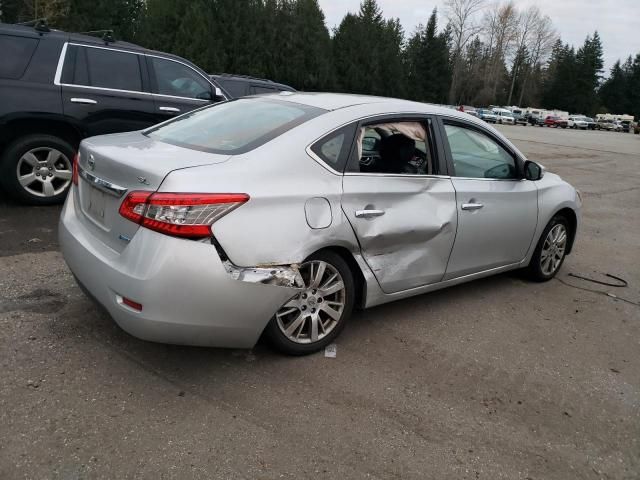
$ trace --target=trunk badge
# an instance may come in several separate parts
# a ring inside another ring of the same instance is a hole
[[[95,170],[95,159],[93,155],[94,154],[90,154],[88,160],[88,165],[91,171]]]
[[[137,178],[138,182],[145,185],[149,185],[149,183],[146,178],[147,177],[139,176]]]

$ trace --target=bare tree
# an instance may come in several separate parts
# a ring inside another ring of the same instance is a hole
[[[518,17],[516,8],[512,0],[505,4],[496,3],[485,15],[483,21],[483,29],[487,37],[488,53],[488,70],[486,74],[486,80],[491,92],[491,97],[495,99],[497,94],[497,89],[505,63],[506,58],[510,52],[517,35],[518,25]]]
[[[515,36],[515,54],[512,63],[512,76],[510,89],[507,104],[510,105],[512,100],[516,78],[519,72],[520,68],[524,62],[524,53],[530,43],[530,38],[533,34],[536,26],[540,21],[541,17],[541,12],[537,6],[532,6],[518,15],[518,25]]]
[[[540,15],[534,24],[528,42],[528,50],[531,52],[529,62],[525,67],[518,105],[522,105],[524,95],[526,88],[527,82],[531,73],[535,68],[546,60],[552,49],[553,45],[559,37],[557,32],[553,26],[551,19],[546,15]]]
[[[480,28],[475,21],[475,15],[484,4],[485,0],[445,0],[446,15],[453,39],[452,46],[452,77],[449,95],[449,103],[456,103],[456,91],[462,65],[462,53],[469,40],[479,32]]]

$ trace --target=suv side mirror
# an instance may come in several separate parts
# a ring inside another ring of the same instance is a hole
[[[529,180],[534,181],[540,180],[544,174],[544,170],[542,166],[532,161],[528,160],[525,162],[524,169],[525,179]]]
[[[215,92],[214,101],[218,102],[227,100],[222,91],[219,87],[216,86],[215,88]]]

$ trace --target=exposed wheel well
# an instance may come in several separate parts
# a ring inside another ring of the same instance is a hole
[[[567,219],[570,228],[569,237],[568,247],[566,253],[570,254],[572,249],[576,234],[577,226],[577,218],[575,213],[572,209],[567,207],[562,209],[558,211],[555,215],[556,216],[560,215]]]
[[[352,253],[345,247],[334,246],[321,249],[320,251],[329,250],[341,256],[345,261],[349,267],[352,273],[356,287],[355,298],[355,306],[362,308],[364,305],[366,298],[366,282],[363,274],[359,266]]]

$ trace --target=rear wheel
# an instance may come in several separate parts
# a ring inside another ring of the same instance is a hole
[[[279,350],[290,355],[304,355],[318,351],[333,341],[343,329],[353,309],[355,290],[353,276],[345,260],[334,252],[324,251],[312,256],[299,267],[305,286],[303,290],[284,304],[276,313],[266,328],[265,333],[270,342]]]
[[[59,138],[47,135],[29,135],[16,140],[5,149],[0,166],[0,182],[5,191],[16,200],[25,203],[36,205],[48,205],[58,203],[64,199],[71,184],[72,176],[72,159],[75,151],[70,144]]]
[[[561,215],[556,215],[548,224],[542,234],[527,269],[530,278],[536,281],[547,281],[553,278],[559,270],[563,263],[566,255],[570,230],[569,224],[565,217]]]

